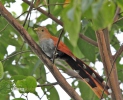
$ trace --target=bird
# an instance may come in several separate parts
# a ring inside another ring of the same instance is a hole
[[[97,96],[97,97],[101,99],[103,98],[102,96],[103,90],[106,95],[110,95],[108,91],[109,87],[109,86],[106,85],[102,77],[95,71],[80,59],[75,56],[74,55],[68,47],[61,41],[59,42],[58,47],[57,44],[58,41],[60,39],[56,37],[51,35],[47,28],[44,26],[40,26],[36,28],[33,29],[36,31],[36,32],[38,36],[39,40],[39,45],[42,50],[46,55],[48,58],[53,59],[54,55],[54,54],[56,47],[57,46],[57,51],[55,55],[57,59],[58,58],[63,59],[70,67],[80,75],[82,80],[92,89]]]

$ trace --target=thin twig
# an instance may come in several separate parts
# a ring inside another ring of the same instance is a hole
[[[34,0],[32,0],[30,7],[25,20],[23,26],[25,26],[27,19],[33,7],[33,4]]]
[[[51,3],[53,4],[42,5],[37,8],[39,8],[45,6],[52,6],[59,5],[70,4],[68,3],[53,3],[55,4]]]
[[[120,56],[123,51],[123,45],[120,45],[122,46],[118,49],[120,50],[117,50],[117,51],[113,57],[113,61],[117,61],[115,60]]]
[[[121,18],[120,18],[116,21],[112,24],[114,24],[122,20],[123,18],[122,16]]]
[[[107,85],[108,85],[108,81],[111,73],[114,67],[114,64],[117,58],[116,57],[113,61],[112,66],[107,78],[105,86],[103,90],[101,98],[103,97],[104,93],[105,90]],[[101,99],[100,98],[100,100],[101,100]]]
[[[47,3],[48,8],[48,12],[50,15],[50,5],[49,7],[50,1],[48,0],[48,5]]]
[[[25,41],[24,41],[20,49],[21,52],[24,46],[25,42]],[[17,58],[16,65],[18,63],[21,57],[21,53],[18,59]]]
[[[48,86],[58,85],[58,82],[53,82],[55,83],[51,83],[45,84],[37,85],[37,87],[41,87]]]
[[[120,9],[121,8],[117,7],[114,17],[114,22],[116,22],[117,21],[119,17]]]
[[[46,93],[47,92],[51,90],[54,86],[52,86],[46,91],[44,91],[44,93],[40,99],[44,98],[43,97]]]
[[[26,11],[24,12],[17,17],[15,18],[17,19],[29,11]]]
[[[53,60],[52,61],[54,65],[55,54],[56,56],[58,46],[63,32],[64,32],[64,29],[62,29],[58,39],[57,44],[54,51]]]
[[[0,61],[2,62],[10,58],[19,54],[25,53],[28,52],[33,52],[29,50],[25,51],[18,52],[9,56],[6,58]]]
[[[29,18],[27,30],[28,30],[30,22],[31,15],[31,11],[30,13],[30,17]]]
[[[9,24],[8,22],[4,28],[0,30],[0,33],[6,29]]]
[[[97,47],[98,47],[98,46],[97,42],[93,40],[82,34],[79,34],[80,38],[81,38],[91,44]]]

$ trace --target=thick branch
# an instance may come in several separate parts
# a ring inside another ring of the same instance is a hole
[[[119,79],[115,77],[117,77],[116,70],[117,72],[116,67],[116,66],[112,65],[112,61],[111,54],[110,56],[111,52],[109,55],[110,50],[107,48],[107,42],[106,44],[107,40],[105,38],[104,34],[102,30],[98,30],[97,32],[96,30],[97,42],[98,40],[98,45],[100,52],[100,53],[104,66],[107,76],[108,77],[109,77],[109,83],[112,90],[112,95],[111,93],[112,97],[112,100],[122,100],[122,95],[120,95],[121,93],[119,86],[118,80]],[[112,68],[112,66],[113,66],[113,69],[110,75],[110,77],[109,74]]]
[[[12,17],[12,16],[5,8],[0,1],[0,12],[3,17],[17,30],[26,42],[34,52],[43,62],[48,68],[51,72],[61,87],[67,92],[69,96],[75,100],[82,100],[82,99],[76,92],[67,82],[65,79],[58,70],[55,65],[54,66],[51,62],[45,55],[40,48],[36,43],[30,36],[26,30],[22,27],[23,26],[19,24],[16,19]]]

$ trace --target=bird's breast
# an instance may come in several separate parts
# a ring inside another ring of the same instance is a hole
[[[53,57],[54,49],[55,51],[54,41],[51,39],[42,39],[39,44],[41,48],[46,55],[51,58]]]

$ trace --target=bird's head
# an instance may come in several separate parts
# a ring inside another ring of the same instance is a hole
[[[49,32],[46,27],[42,26],[35,28],[34,29],[39,36],[44,35],[50,34],[49,33]]]

